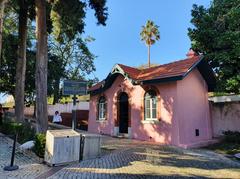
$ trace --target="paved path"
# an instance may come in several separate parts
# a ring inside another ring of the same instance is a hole
[[[12,145],[13,141],[9,138],[5,137],[0,133],[0,179],[17,178],[25,178],[30,179],[35,178],[44,173],[45,172],[49,171],[51,168],[48,167],[42,164],[41,165],[41,160],[33,153],[29,151],[30,152],[24,152],[17,149],[16,152],[15,160],[15,164],[19,166],[19,169],[11,172],[3,170],[3,167],[10,164],[10,160],[12,151]]]
[[[174,147],[164,146],[137,141],[134,140],[122,139],[121,140],[114,138],[105,137],[103,143],[104,148],[110,151],[112,151],[97,159],[83,161],[64,168],[50,177],[48,179],[79,178],[88,179],[98,178],[96,179],[129,178],[240,178],[240,163],[235,162],[222,156],[209,151],[201,150],[185,150]]]
[[[4,138],[0,137],[0,179],[16,178],[37,179],[47,178],[52,179],[59,179],[77,178],[90,179],[135,178],[240,178],[240,163],[235,162],[220,155],[206,150],[184,150],[179,148],[154,144],[154,143],[143,142],[134,140],[113,138],[109,137],[104,137],[103,142],[104,151],[102,157],[95,159],[82,161],[81,163],[76,163],[63,168],[50,168],[40,163],[42,162],[31,152],[26,153],[18,150],[16,154],[16,164],[20,166],[20,169],[12,172],[3,171],[3,167],[8,164],[11,153],[12,140],[8,138]]]

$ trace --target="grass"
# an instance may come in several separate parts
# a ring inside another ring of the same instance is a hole
[[[206,147],[207,149],[212,150],[218,153],[223,154],[233,155],[237,153],[240,153],[240,144],[238,143],[232,143],[223,141],[215,144],[209,145],[211,146]]]

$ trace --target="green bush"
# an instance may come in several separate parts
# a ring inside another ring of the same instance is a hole
[[[235,143],[240,144],[240,132],[236,131],[225,131],[223,132],[224,136],[224,141],[230,143]]]
[[[30,123],[26,123],[10,122],[5,122],[1,125],[0,129],[0,133],[1,132],[7,135],[13,135],[17,133],[18,134],[17,141],[21,144],[27,141],[32,140],[34,139],[35,131],[31,126]]]
[[[42,159],[44,156],[46,141],[46,135],[44,134],[39,133],[41,134],[36,134],[35,137],[34,142],[35,144],[33,149],[37,156],[41,157]]]

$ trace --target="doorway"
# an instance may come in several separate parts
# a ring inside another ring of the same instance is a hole
[[[128,133],[129,114],[129,107],[128,96],[125,92],[121,92],[119,95],[118,102],[119,100],[119,109],[118,109],[119,114],[118,118],[119,116],[119,133]]]

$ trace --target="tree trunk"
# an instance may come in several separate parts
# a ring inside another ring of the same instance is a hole
[[[54,92],[53,105],[57,103],[58,103],[59,97],[59,89],[60,79],[56,79],[54,83]]]
[[[15,113],[17,121],[22,122],[24,121],[24,93],[25,83],[26,63],[26,52],[27,32],[27,25],[28,13],[28,9],[27,5],[26,0],[19,0],[20,11],[19,12],[19,37],[18,58],[16,72],[16,77],[15,96]]]
[[[6,0],[0,0],[0,67],[1,65],[1,56],[2,54],[1,55],[2,49],[2,38],[3,26],[4,12]]]
[[[36,116],[37,132],[39,133],[45,133],[48,127],[48,121],[47,100],[47,65],[48,61],[47,52],[47,40],[46,19],[46,0],[35,0],[36,8],[36,29],[37,45],[36,66]]]
[[[148,45],[148,67],[150,68],[151,65],[150,60],[150,45]]]

